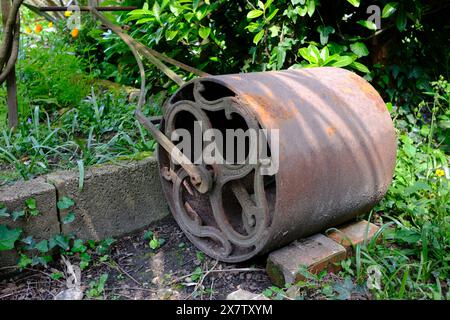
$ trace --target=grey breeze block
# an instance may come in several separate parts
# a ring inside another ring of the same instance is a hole
[[[77,170],[61,171],[53,173],[27,181],[21,181],[9,186],[0,187],[0,203],[4,204],[10,212],[24,209],[26,199],[35,198],[40,215],[14,222],[9,218],[0,218],[0,224],[5,224],[9,228],[21,228],[24,236],[32,235],[35,240],[47,239],[61,232],[62,234],[74,233],[78,238],[98,240],[108,237],[119,237],[142,229],[168,215],[169,211],[159,180],[158,164],[154,156],[143,160],[88,168],[85,173],[84,186],[80,193],[79,188],[79,174]],[[0,252],[0,266],[16,265],[18,257],[14,250]],[[75,206],[67,210],[57,210],[57,201],[66,195],[74,200]],[[72,210],[75,214],[75,220],[69,224],[62,224],[64,216]]]
[[[75,203],[74,208],[60,212],[61,222],[70,210],[75,212],[75,220],[69,224],[61,224],[63,234],[74,233],[78,238],[99,240],[103,238],[121,236],[145,228],[151,223],[165,217],[169,212],[159,179],[158,164],[154,157],[126,164],[106,165],[90,168],[85,172],[84,185],[80,193],[79,188],[79,171],[69,171],[57,172],[47,175],[47,181],[53,184],[56,188],[59,200],[65,196],[73,199]]]
[[[0,224],[6,225],[9,229],[19,228],[23,230],[22,236],[32,235],[36,241],[48,238],[60,232],[60,228],[56,206],[56,191],[53,185],[46,182],[44,178],[40,177],[29,181],[20,181],[10,186],[4,186],[0,188],[0,203],[4,204],[9,212],[19,211],[25,209],[25,201],[30,198],[35,198],[37,205],[37,209],[41,212],[38,216],[25,219],[20,219],[14,222],[9,218],[0,218]],[[6,266],[16,265],[18,258],[17,253],[13,250],[9,251],[0,251],[0,266]]]

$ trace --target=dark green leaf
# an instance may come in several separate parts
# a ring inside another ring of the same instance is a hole
[[[13,220],[13,221],[17,221],[20,218],[25,216],[25,214],[24,210],[20,210],[22,211],[16,211],[11,214],[11,216]]]
[[[57,245],[64,250],[68,250],[69,248],[69,241],[68,237],[61,235],[57,235],[51,239],[50,240],[49,247],[52,248]]]
[[[357,42],[350,45],[350,47],[351,51],[356,54],[359,58],[366,56],[369,54],[369,51],[364,43],[361,42]]]
[[[84,244],[83,240],[79,239],[78,239],[76,240],[75,240],[73,245],[72,248],[72,252],[76,253],[79,252],[84,252],[88,249],[87,248]]]
[[[57,207],[62,210],[68,209],[74,205],[74,202],[71,198],[64,196],[57,202]]]
[[[75,213],[73,212],[69,212],[63,219],[63,221],[62,219],[63,224],[68,224],[74,221],[75,219]]]
[[[49,251],[48,242],[47,240],[44,240],[40,241],[40,242],[36,244],[35,248],[41,252],[41,253],[45,253]]]
[[[154,233],[152,232],[154,231],[149,230],[147,231],[146,231],[143,238],[145,239],[143,240],[148,240],[152,238],[153,238]]]
[[[7,211],[7,208],[3,207],[4,208],[0,208],[0,218],[3,217],[8,218],[6,217],[10,217],[10,215]]]
[[[397,16],[396,23],[396,25],[399,31],[404,31],[406,28],[407,22],[407,18],[406,14],[404,10],[400,10]]]
[[[0,251],[9,250],[13,249],[15,243],[19,238],[22,232],[23,231],[17,228],[15,229],[10,229],[6,226],[2,225],[0,225]]]

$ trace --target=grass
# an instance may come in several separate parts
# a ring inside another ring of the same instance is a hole
[[[14,168],[17,173],[25,180],[37,175],[43,174],[56,169],[78,168],[82,172],[86,166],[127,159],[138,159],[149,155],[153,150],[155,142],[134,118],[134,104],[127,101],[126,95],[116,96],[107,92],[97,92],[92,88],[91,95],[81,102],[78,107],[62,109],[50,114],[37,105],[30,117],[22,120],[18,128],[14,131],[4,128],[0,133],[0,164],[4,167]],[[147,112],[151,114],[155,110],[154,105],[148,105]],[[3,179],[11,177],[16,177],[12,174],[2,175]]]

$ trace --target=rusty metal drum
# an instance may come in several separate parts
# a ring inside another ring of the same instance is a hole
[[[277,140],[267,136],[268,156],[278,169],[271,174],[261,174],[262,162],[238,164],[197,164],[210,179],[210,188],[204,194],[195,189],[183,168],[175,163],[168,152],[159,146],[158,158],[163,189],[174,217],[189,239],[201,250],[210,256],[226,262],[240,262],[282,246],[292,241],[336,226],[369,211],[385,194],[392,179],[396,155],[396,139],[393,124],[384,102],[377,92],[366,80],[347,70],[335,68],[313,68],[306,69],[201,77],[184,84],[166,103],[161,129],[168,138],[179,128],[194,132],[194,123],[202,121],[201,132],[213,128],[223,132],[227,129],[278,130]],[[273,162],[274,149],[278,158]]]

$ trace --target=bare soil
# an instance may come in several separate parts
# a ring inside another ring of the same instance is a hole
[[[91,287],[90,283],[97,282],[101,275],[108,274],[108,278],[102,293],[90,298],[97,299],[224,299],[229,293],[240,288],[256,293],[260,293],[271,285],[269,280],[264,270],[265,264],[264,257],[241,264],[232,264],[222,263],[205,256],[194,247],[184,235],[172,218],[168,217],[144,230],[133,235],[120,238],[112,245],[110,254],[103,262],[96,257],[88,268],[81,271],[81,287],[85,298]],[[68,288],[64,277],[57,280],[52,279],[51,275],[56,269],[68,276],[65,265],[60,260],[48,268],[36,269],[28,269],[9,277],[0,279],[0,299],[15,300],[24,299],[31,300],[53,299],[59,293]],[[149,241],[144,239],[145,230],[152,230],[158,239],[164,239],[164,244],[156,250],[150,248]],[[69,261],[74,265],[78,265],[78,260],[74,257],[69,257]]]

